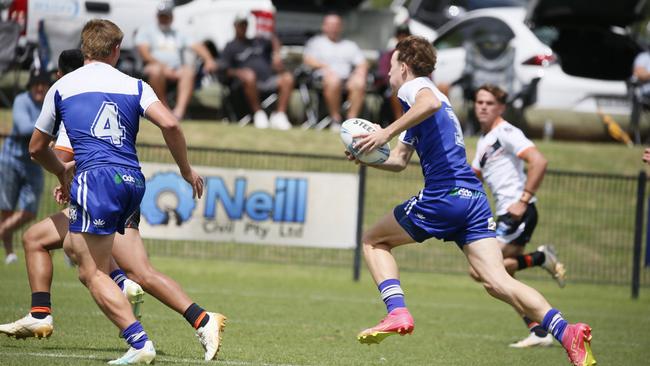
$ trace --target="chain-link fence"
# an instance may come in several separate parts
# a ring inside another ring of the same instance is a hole
[[[537,245],[552,244],[557,248],[561,260],[566,264],[568,281],[620,284],[630,284],[633,268],[633,250],[638,183],[637,177],[628,176],[548,171],[538,195],[539,223],[528,249],[534,250]],[[193,241],[145,240],[149,254],[156,255],[262,261],[322,265],[353,266],[354,250],[304,248],[289,246]],[[330,156],[200,148],[189,148],[189,158],[195,166],[203,166],[264,170],[359,173],[358,167],[339,156]],[[413,164],[399,174],[372,169],[367,170],[364,212],[365,229],[383,215],[390,212],[394,206],[418,192],[423,182],[419,164]],[[466,272],[467,266],[465,259],[454,243],[445,243],[432,240],[426,243],[397,248],[393,252],[402,270],[460,273]],[[139,145],[138,152],[142,162],[174,163],[165,146]],[[59,209],[49,195],[56,179],[48,174],[39,212],[40,219]],[[548,276],[543,270],[527,270],[517,274],[523,278],[535,278]],[[650,270],[641,269],[640,286],[650,286]],[[21,232],[17,232],[14,243],[19,243]],[[331,187],[331,189],[349,189],[349,187]]]

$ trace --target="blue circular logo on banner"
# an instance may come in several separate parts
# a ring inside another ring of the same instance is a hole
[[[175,217],[176,224],[179,225],[190,219],[196,204],[192,196],[192,188],[178,173],[169,172],[165,173],[157,173],[147,181],[146,190],[141,203],[141,213],[150,225],[164,225],[169,224],[172,217]]]

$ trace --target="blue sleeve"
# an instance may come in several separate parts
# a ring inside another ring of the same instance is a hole
[[[32,120],[30,114],[30,101],[28,96],[24,95],[22,97],[18,97],[15,99],[12,114],[13,112],[13,119],[14,129],[15,133],[19,136],[31,136],[33,132],[36,121]]]

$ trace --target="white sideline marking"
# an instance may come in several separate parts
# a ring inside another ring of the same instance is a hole
[[[53,353],[27,352],[0,352],[0,356],[32,356],[36,357],[59,358],[86,359],[99,360],[103,361],[107,358],[90,354],[88,355],[73,354]],[[196,359],[172,358],[165,356],[157,356],[155,359],[156,364],[160,362],[178,364],[201,364],[205,365],[206,361]],[[219,364],[234,365],[249,365],[272,366],[299,366],[301,365],[289,364],[256,363],[245,361],[240,361],[218,360]]]

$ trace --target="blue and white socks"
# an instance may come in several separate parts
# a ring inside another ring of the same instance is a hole
[[[564,331],[568,324],[567,320],[564,320],[561,313],[557,309],[553,308],[543,317],[542,326],[550,333],[560,342],[562,342],[562,338]]]
[[[111,279],[119,286],[121,290],[124,290],[124,281],[128,278],[125,273],[120,269],[119,268],[110,273],[110,275]]]
[[[149,339],[140,322],[136,321],[129,326],[123,331],[121,335],[126,341],[130,346],[138,350],[142,348]]]
[[[404,293],[400,285],[400,281],[397,279],[387,279],[379,284],[378,287],[382,299],[386,305],[387,311],[389,313],[393,310],[399,308],[406,308],[404,297]]]

